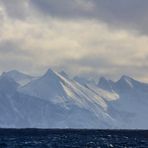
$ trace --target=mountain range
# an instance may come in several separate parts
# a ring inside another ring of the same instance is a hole
[[[93,81],[78,76],[71,79],[64,71],[58,73],[50,69],[43,75],[38,77],[34,77],[20,72],[16,70],[11,71],[2,73],[0,77],[0,128],[63,128],[102,129],[148,129],[148,84],[138,81],[132,78],[127,76],[122,76],[117,82],[101,77],[97,84]]]

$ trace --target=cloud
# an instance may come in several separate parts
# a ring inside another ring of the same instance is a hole
[[[37,8],[39,12],[43,13],[44,15],[57,17],[70,19],[77,18],[81,19],[84,18],[101,20],[107,23],[115,29],[125,28],[131,30],[139,32],[137,33],[147,34],[148,32],[147,28],[148,22],[146,15],[148,12],[148,1],[146,0],[141,0],[143,1],[137,0],[110,0],[59,0],[30,0],[30,4],[35,8]]]
[[[104,21],[106,23],[111,27],[114,29],[127,29],[133,32],[136,32],[142,34],[147,35],[148,31],[147,27],[148,25],[148,20],[146,15],[148,12],[148,1],[146,0],[141,0],[143,1],[137,0],[111,0],[113,1],[107,0],[55,0],[0,0],[0,4],[4,7],[6,14],[12,18],[19,19],[25,19],[31,16],[36,17],[44,18],[45,17],[57,17],[61,19],[95,19],[100,21]]]
[[[147,80],[147,71],[148,53],[147,46],[148,38],[146,34],[136,34],[129,30],[132,26],[132,24],[135,24],[133,28],[137,31],[144,32],[145,30],[140,23],[146,24],[146,18],[144,22],[143,14],[146,14],[146,4],[146,0],[141,4],[136,0],[128,2],[127,0],[123,1],[119,0],[118,1],[112,0],[112,4],[110,1],[98,0],[88,1],[90,0],[59,0],[61,1],[53,0],[32,0],[12,1],[8,0],[4,1],[0,0],[1,3],[0,8],[1,25],[0,32],[0,71],[6,71],[9,69],[17,69],[35,74],[36,73],[40,73],[50,67],[58,71],[63,69],[69,73],[76,75],[77,74],[88,76],[98,77],[104,75],[112,78],[116,78],[123,74],[130,75],[143,80]],[[136,8],[139,4],[140,8]],[[127,5],[127,10],[124,9]],[[140,18],[141,22],[138,22]]]
[[[28,12],[26,11],[29,11],[28,6],[29,8],[28,4],[29,0],[0,0],[0,4],[4,7],[5,11],[9,17],[10,16],[12,18],[23,19],[27,16]]]
[[[56,17],[69,18],[73,18],[84,17],[84,16],[88,17],[93,10],[94,6],[94,3],[89,0],[57,0],[30,0],[30,5],[32,6],[42,13],[48,15]]]
[[[148,1],[146,0],[141,0],[143,1],[137,0],[116,0],[111,0],[113,1],[106,0],[108,1],[100,0],[94,0],[97,8],[95,11],[96,17],[98,17],[98,19],[101,19],[108,23],[108,24],[113,26],[115,28],[123,28],[134,29],[142,33],[148,33],[147,27],[148,23],[148,20],[145,14],[147,14],[148,12]]]

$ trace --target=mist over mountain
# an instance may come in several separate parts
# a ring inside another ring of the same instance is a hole
[[[148,84],[140,82],[128,76],[122,76],[117,82],[110,80],[106,79],[105,77],[101,77],[97,84],[93,80],[91,81],[79,76],[74,77],[73,79],[64,72],[56,72],[51,69],[49,69],[45,74],[39,77],[35,77],[24,74],[15,70],[3,73],[0,77],[0,127],[5,128],[89,128],[110,129],[114,128],[121,129],[148,129],[148,107],[147,109],[148,101]]]

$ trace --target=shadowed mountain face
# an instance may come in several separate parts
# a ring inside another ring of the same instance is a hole
[[[16,90],[19,85],[17,82],[10,78],[6,76],[6,73],[3,73],[0,78],[0,91],[1,93],[10,94],[14,92],[15,90],[16,92]]]
[[[10,78],[12,79],[21,85],[24,85],[28,83],[34,79],[35,79],[35,77],[22,73],[16,70],[11,70],[13,71],[6,72],[5,75]]]
[[[59,73],[52,71],[50,68],[42,77],[36,78],[26,75],[16,71],[12,71],[7,73],[3,73],[0,77],[0,127],[31,128],[148,128],[148,117],[147,113],[148,97],[148,84],[142,83],[131,78],[127,76],[122,76],[121,79],[116,82],[111,81],[106,79],[102,77],[97,85],[88,81],[84,83],[84,78],[79,77],[79,81],[70,79],[67,74],[63,72]],[[28,83],[23,85],[19,83],[20,78],[22,82],[28,79]]]

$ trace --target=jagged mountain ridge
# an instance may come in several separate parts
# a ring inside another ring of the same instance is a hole
[[[24,85],[37,78],[32,76],[31,76],[27,74],[25,74],[16,70],[10,70],[12,71],[4,72],[3,75],[5,75],[10,78],[12,79],[21,85]]]
[[[73,79],[69,79],[68,75],[63,72],[62,73],[58,73],[50,69],[44,74],[44,75],[38,78],[32,79],[25,85],[21,85],[16,81],[16,77],[11,77],[7,73],[3,73],[0,77],[0,103],[1,101],[0,110],[0,127],[31,128],[148,128],[148,115],[145,113],[148,111],[147,107],[148,101],[148,84],[142,83],[131,78],[127,76],[123,76],[119,81],[115,82],[101,78],[97,86],[95,83],[85,83],[84,85]]]

